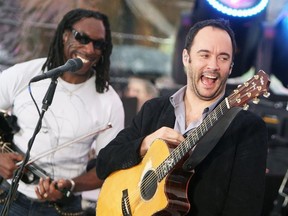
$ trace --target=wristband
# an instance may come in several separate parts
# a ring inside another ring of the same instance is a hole
[[[70,192],[73,192],[75,187],[75,183],[74,180],[70,179],[67,179],[70,181],[71,185]]]

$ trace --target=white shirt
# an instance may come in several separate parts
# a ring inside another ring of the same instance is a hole
[[[110,122],[113,127],[97,134],[71,144],[66,147],[48,155],[34,162],[47,172],[53,179],[66,178],[73,178],[84,173],[88,159],[88,153],[95,141],[96,155],[110,140],[114,138],[117,134],[124,126],[124,112],[122,103],[118,95],[110,85],[108,92],[100,93],[96,92],[94,75],[90,79],[83,83],[77,84],[68,83],[60,78],[56,88],[52,103],[44,115],[41,128],[34,141],[31,152],[31,159],[60,146],[104,128]],[[17,122],[21,129],[18,133],[14,135],[14,142],[21,150],[24,154],[26,152],[28,143],[32,136],[39,118],[35,105],[29,93],[28,84],[32,77],[36,76],[42,73],[41,68],[46,59],[42,58],[18,64],[0,73],[0,109],[12,109],[12,113],[18,117]],[[42,101],[50,85],[51,79],[46,79],[31,84],[31,92],[40,109],[42,108]],[[25,185],[22,181],[19,186],[19,191],[25,194],[31,198],[37,198],[34,191],[35,185]]]

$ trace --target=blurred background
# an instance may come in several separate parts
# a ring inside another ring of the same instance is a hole
[[[231,26],[235,32],[238,46],[234,68],[228,83],[228,90],[231,90],[248,79],[261,69],[270,75],[271,84],[270,89],[271,96],[267,99],[261,98],[260,103],[256,105],[250,104],[250,110],[261,116],[266,123],[269,131],[269,149],[267,165],[267,187],[263,215],[287,215],[284,199],[288,199],[285,175],[288,167],[287,149],[288,145],[288,57],[288,0],[128,0],[71,0],[67,1],[49,0],[0,0],[0,71],[16,63],[35,58],[46,56],[50,42],[57,24],[65,13],[74,8],[98,9],[109,16],[114,46],[111,58],[111,85],[116,89],[123,101],[126,115],[126,125],[128,125],[145,100],[176,91],[187,81],[183,70],[181,56],[186,33],[195,22],[205,19],[222,17],[230,20]],[[281,184],[283,190],[279,192]]]

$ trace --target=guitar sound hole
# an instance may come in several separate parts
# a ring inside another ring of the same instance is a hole
[[[151,199],[154,195],[157,189],[157,177],[155,172],[151,170],[145,174],[143,179],[142,180],[140,188],[141,192],[141,195],[143,199],[147,200]]]

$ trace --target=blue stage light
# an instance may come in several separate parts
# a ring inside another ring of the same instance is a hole
[[[287,62],[288,45],[287,41],[288,35],[288,4],[286,4],[286,5],[282,10],[275,23],[274,30],[275,31],[274,35],[274,39],[272,56],[271,69],[271,73],[275,75],[282,83],[287,89],[288,87],[288,60]]]
[[[237,17],[247,17],[255,15],[259,13],[265,9],[267,7],[269,0],[262,0],[258,1],[252,0],[207,0],[210,5],[217,10],[227,15]]]

